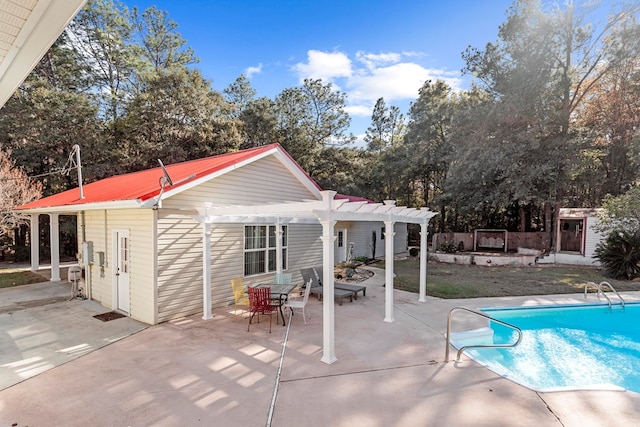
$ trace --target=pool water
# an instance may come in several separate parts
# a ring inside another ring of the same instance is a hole
[[[523,340],[518,346],[510,348],[470,349],[465,352],[478,362],[501,375],[534,390],[541,391],[552,391],[578,389],[604,389],[640,391],[640,303],[629,303],[623,308],[619,305],[590,305],[523,308],[493,308],[481,310],[488,315],[519,327],[523,333]],[[490,321],[490,327],[494,330],[493,343],[513,343],[517,338],[517,331]]]

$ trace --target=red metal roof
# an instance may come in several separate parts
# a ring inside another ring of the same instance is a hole
[[[80,199],[79,188],[69,190],[31,202],[16,208],[16,210],[23,210],[70,206],[77,206],[98,203],[125,201],[136,201],[143,202],[159,195],[161,190],[160,179],[163,175],[162,169],[159,167],[151,169],[115,176],[84,185],[83,190],[84,199]],[[225,169],[236,164],[243,162],[275,149],[292,159],[279,144],[271,144],[256,148],[190,161],[165,166],[174,184],[173,186],[166,186],[165,191],[176,189],[194,180]],[[320,189],[310,177],[309,180]],[[299,167],[292,158],[294,164]]]

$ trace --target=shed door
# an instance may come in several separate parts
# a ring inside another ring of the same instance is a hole
[[[129,296],[130,294],[130,269],[129,230],[118,230],[114,232],[114,248],[115,272],[116,308],[129,314],[130,306]]]
[[[583,241],[584,219],[561,219],[560,224],[561,235],[560,238],[560,251],[583,253]]]

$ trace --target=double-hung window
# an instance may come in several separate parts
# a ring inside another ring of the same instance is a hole
[[[247,276],[277,271],[277,241],[276,226],[272,225],[259,225],[257,226],[245,226],[244,233],[244,275]],[[288,233],[287,226],[282,226],[282,269],[287,269],[287,249]]]

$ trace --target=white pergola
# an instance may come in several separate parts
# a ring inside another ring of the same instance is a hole
[[[420,274],[419,301],[426,302],[427,249],[428,223],[437,213],[428,210],[394,206],[396,201],[387,201],[383,203],[351,202],[346,199],[334,199],[335,191],[321,191],[323,200],[271,204],[252,206],[227,206],[221,207],[205,206],[195,219],[202,224],[203,236],[203,319],[207,320],[212,318],[211,298],[211,234],[212,224],[229,223],[263,223],[276,224],[277,233],[282,233],[282,225],[293,223],[321,223],[323,231],[321,238],[323,245],[323,355],[321,360],[329,365],[336,361],[335,349],[334,328],[334,248],[335,234],[334,227],[337,221],[368,221],[383,222],[385,226],[385,270],[385,322],[394,322],[393,307],[393,284],[394,226],[395,222],[421,224]],[[280,258],[282,239],[278,238],[276,252]],[[276,265],[281,268],[282,262],[279,258]]]

